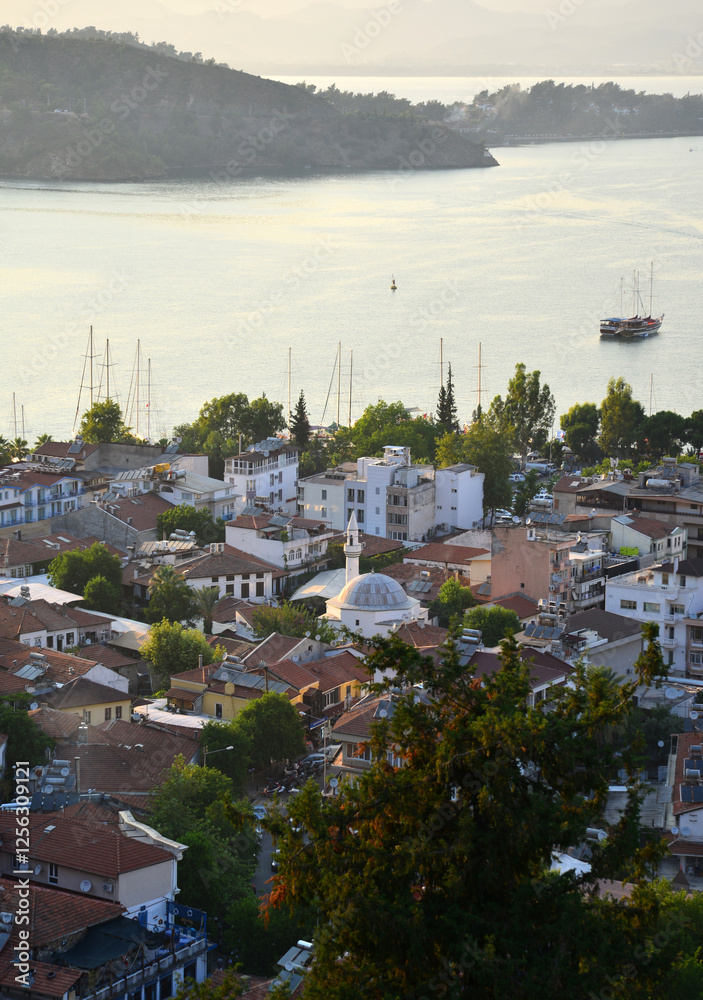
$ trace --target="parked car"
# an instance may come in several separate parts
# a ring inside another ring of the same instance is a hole
[[[275,849],[271,855],[271,870],[275,872],[279,870],[280,861],[281,849]]]
[[[519,472],[515,472],[509,476],[509,481],[512,483],[524,483],[526,478],[524,474]]]
[[[262,821],[267,815],[267,810],[266,806],[262,805],[253,805],[252,810],[258,821]]]

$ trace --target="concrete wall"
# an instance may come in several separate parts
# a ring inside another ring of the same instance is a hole
[[[448,469],[436,471],[436,507],[435,524],[447,523],[450,528],[471,528],[476,524],[480,524],[483,517],[483,498],[484,474],[468,470],[458,473]]]
[[[62,531],[68,532],[80,538],[94,536],[105,541],[126,553],[128,547],[138,545],[145,541],[157,541],[157,529],[141,532],[94,504],[90,505],[80,510],[52,519],[50,531],[54,533]]]
[[[122,905],[128,908],[138,907],[151,901],[168,896],[172,891],[176,862],[175,858],[158,864],[132,871],[120,874],[118,890],[115,894]]]
[[[549,547],[538,541],[528,541],[528,529],[519,527],[505,527],[495,526],[493,533],[493,539],[491,569],[491,597],[496,598],[509,593],[522,592],[537,599],[548,597],[550,576],[549,563]]]

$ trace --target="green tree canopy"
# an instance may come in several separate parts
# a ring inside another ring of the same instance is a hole
[[[48,568],[48,576],[53,587],[73,593],[84,594],[86,586],[94,577],[102,577],[119,595],[121,592],[122,578],[121,560],[115,555],[111,554],[102,543],[97,542],[84,550],[74,549],[61,554],[51,561]]]
[[[46,761],[45,749],[54,748],[54,741],[43,732],[28,715],[27,706],[15,708],[11,701],[24,700],[14,695],[9,698],[0,699],[0,732],[8,737],[5,759],[5,775],[11,777],[13,765],[20,761],[29,762],[30,767]],[[27,694],[26,699],[28,705],[31,699]]]
[[[442,384],[439,393],[437,411],[437,423],[447,432],[454,433],[458,432],[459,428],[457,417],[457,409],[454,392],[454,386],[452,377],[451,364],[449,364],[446,384]]]
[[[151,663],[165,681],[170,675],[194,669],[198,666],[200,656],[203,656],[203,664],[207,665],[224,656],[224,648],[219,646],[213,648],[207,642],[203,633],[195,629],[186,629],[179,622],[171,623],[167,618],[150,626],[148,639],[141,645],[140,655]]]
[[[220,600],[220,592],[218,586],[213,585],[191,590],[191,597],[195,613],[203,619],[203,632],[207,635],[212,635],[213,619],[213,614],[216,607]]]
[[[304,753],[305,744],[304,731],[298,710],[285,696],[274,692],[268,692],[261,697],[250,702],[235,717],[235,725],[248,736],[251,748],[251,761],[256,768],[267,767],[271,760],[278,761],[289,759],[296,759]]]
[[[234,720],[226,722],[213,720],[205,724],[200,731],[199,741],[203,752],[203,765],[220,771],[229,778],[237,794],[241,794],[245,784],[251,756],[251,739],[247,729],[236,724]],[[231,746],[235,749],[231,750],[224,749]]]
[[[477,467],[484,475],[483,502],[484,512],[493,511],[502,507],[511,507],[512,493],[509,478],[513,468],[511,456],[511,443],[509,438],[485,423],[473,423],[465,436],[465,448],[466,460]]]
[[[382,400],[375,404],[369,405],[352,428],[340,428],[335,435],[335,448],[350,446],[350,456],[354,459],[367,455],[380,455],[386,445],[393,445],[410,447],[412,460],[417,462],[433,460],[438,429],[432,421],[423,417],[411,418],[407,412],[402,402],[387,403]]]
[[[310,426],[310,422],[307,410],[304,392],[301,390],[295,410],[291,415],[290,424],[290,430],[291,436],[294,441],[300,448],[304,448],[309,442],[311,433]]]
[[[119,609],[121,592],[103,576],[97,576],[92,578],[86,583],[83,593],[84,606],[89,609],[110,614],[116,614]]]
[[[610,457],[628,457],[639,438],[645,415],[642,405],[632,397],[632,388],[622,377],[612,376],[608,383],[607,394],[601,405],[601,431],[598,443],[604,454]]]
[[[285,635],[303,638],[308,633],[312,636],[319,636],[323,642],[329,642],[337,636],[335,629],[327,621],[322,621],[302,604],[285,601],[277,607],[262,605],[258,606],[252,615],[252,630],[255,639],[260,640],[275,632]]]
[[[197,544],[201,546],[207,545],[212,542],[225,542],[225,528],[224,521],[219,518],[215,520],[211,512],[206,508],[197,509],[189,504],[180,504],[157,515],[157,527],[160,539],[169,539],[171,534],[178,530],[191,531],[195,532]]]
[[[181,574],[168,564],[163,564],[158,567],[152,578],[149,588],[149,604],[146,611],[148,620],[155,623],[164,620],[192,625],[196,614],[192,591]]]
[[[369,667],[391,679],[377,689],[395,708],[372,726],[370,771],[325,801],[311,782],[287,808],[294,825],[273,820],[270,827],[281,837],[282,866],[274,881],[273,902],[316,906],[319,917],[314,934],[315,962],[305,981],[309,1000],[344,1000],[356,996],[395,1000],[399,997],[480,997],[484,1000],[552,1000],[555,996],[596,997],[614,981],[643,987],[641,996],[664,996],[658,988],[671,973],[682,939],[679,928],[652,949],[645,946],[663,926],[662,906],[648,882],[665,847],[651,840],[641,847],[636,749],[628,747],[620,756],[593,736],[623,720],[631,705],[637,682],[611,688],[593,685],[581,664],[574,670],[571,686],[552,689],[550,706],[530,706],[532,665],[521,660],[516,642],[505,641],[499,670],[475,682],[451,647],[438,663],[392,637],[376,640]],[[591,841],[591,872],[585,877],[550,872],[553,854],[585,842],[587,827],[602,827],[610,775],[619,766],[631,773],[625,812],[602,843]],[[600,894],[598,879],[626,879],[633,888],[629,906]],[[389,745],[405,766],[393,767],[386,756]],[[625,971],[624,956],[630,956],[632,971]]]
[[[467,628],[481,630],[483,644],[487,647],[497,646],[503,639],[520,631],[522,627],[519,618],[515,612],[499,605],[489,607],[483,606],[474,607],[464,613],[463,626]]]
[[[597,405],[593,403],[576,404],[560,417],[560,425],[565,434],[566,443],[577,461],[591,464],[600,460],[602,453],[597,442],[597,437],[600,418]]]
[[[653,458],[658,459],[665,455],[677,456],[686,440],[687,432],[687,419],[674,411],[658,411],[643,418],[640,431],[642,439],[640,449]]]
[[[476,603],[469,586],[463,586],[457,579],[449,578],[440,588],[437,598],[430,606],[430,616],[438,617],[440,627],[447,628],[452,618],[457,615],[461,615],[465,609],[472,606]]]
[[[504,418],[513,429],[515,446],[520,454],[524,466],[527,454],[533,441],[537,435],[542,434],[547,438],[553,422],[556,406],[554,398],[547,384],[542,385],[540,381],[540,372],[536,370],[528,373],[524,363],[517,363],[514,375],[509,382],[503,406]]]
[[[686,442],[698,453],[703,449],[703,410],[697,410],[692,412],[686,422],[685,435]]]
[[[117,403],[113,399],[108,399],[95,404],[83,414],[79,429],[79,433],[86,442],[95,444],[121,442],[134,440],[129,430],[124,423],[122,411]]]

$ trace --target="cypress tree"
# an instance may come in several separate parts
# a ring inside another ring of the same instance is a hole
[[[451,369],[451,364],[449,364],[446,386],[444,384],[441,386],[438,398],[437,417],[439,423],[448,431],[452,433],[457,433],[459,429],[457,418],[457,409],[454,394],[454,388]]]
[[[309,442],[311,434],[310,423],[306,407],[304,392],[301,390],[299,398],[294,411],[290,416],[290,429],[291,437],[298,446],[303,447]]]

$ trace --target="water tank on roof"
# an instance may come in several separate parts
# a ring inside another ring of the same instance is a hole
[[[647,480],[646,485],[647,488],[662,489],[667,489],[671,488],[672,484],[669,480],[656,478],[651,478]]]

